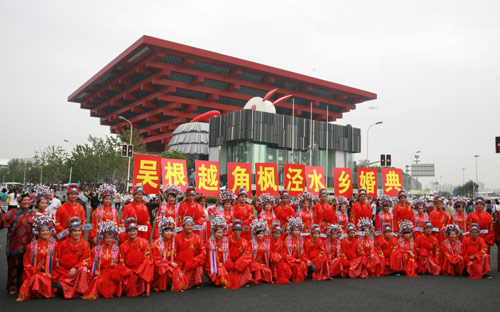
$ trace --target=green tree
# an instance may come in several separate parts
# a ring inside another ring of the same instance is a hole
[[[477,193],[479,186],[479,185],[474,182],[475,181],[470,180],[463,185],[456,188],[455,191],[461,196],[465,196],[471,198],[473,198]]]
[[[39,166],[42,173],[42,184],[60,184],[67,183],[69,178],[69,167],[67,162],[69,155],[61,146],[57,146],[51,145],[40,151],[36,152],[35,157],[35,163]]]

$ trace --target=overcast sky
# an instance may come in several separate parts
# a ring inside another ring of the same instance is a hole
[[[436,180],[457,185],[462,182],[462,168],[465,168],[465,179],[475,179],[475,154],[479,154],[478,165],[479,180],[491,187],[500,187],[499,173],[500,155],[494,152],[494,136],[500,136],[500,108],[497,92],[500,87],[500,1],[312,1],[86,1],[2,1],[0,5],[0,74],[1,132],[3,136],[0,158],[31,157],[35,151],[48,145],[58,145],[71,149],[65,138],[76,144],[85,142],[88,135],[103,136],[110,132],[77,104],[67,102],[67,97],[103,67],[144,34],[245,59],[373,92],[378,95],[378,99],[358,105],[356,110],[346,113],[339,123],[352,125],[362,129],[362,153],[356,155],[356,159],[366,158],[366,130],[370,124],[383,120],[383,125],[371,127],[369,142],[370,160],[377,160],[380,154],[392,154],[393,165],[402,168],[409,163],[413,152],[420,150],[423,163],[436,163]]]

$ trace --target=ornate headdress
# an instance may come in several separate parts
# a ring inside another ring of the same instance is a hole
[[[175,226],[176,226],[175,220],[171,217],[164,217],[162,216],[159,221],[158,224],[159,233],[164,233],[162,232],[166,229],[170,229],[173,231],[175,230]]]
[[[77,184],[73,184],[73,183],[68,185],[67,194],[74,193],[79,194],[80,192],[80,190]]]
[[[398,226],[400,234],[404,234],[409,233],[409,234],[413,233],[413,224],[410,220],[404,219],[400,221]]]
[[[448,235],[452,232],[455,232],[459,237],[461,234],[461,230],[459,226],[455,224],[450,224],[446,226],[445,226],[444,230],[445,236],[450,236]]]
[[[127,218],[125,221],[126,228],[124,229],[127,231],[131,230],[132,229],[138,229],[137,220],[136,218]]]
[[[118,227],[114,222],[110,221],[106,221],[102,223],[99,231],[97,234],[97,235],[101,241],[106,235],[110,235],[114,238],[116,238],[118,235]]]
[[[102,201],[103,201],[104,197],[109,196],[113,197],[116,192],[116,188],[115,185],[107,184],[101,184],[97,190],[98,195],[99,193],[99,200]]]
[[[269,194],[267,193],[263,193],[258,199],[258,204],[262,207],[269,203],[269,204],[274,205],[275,203],[275,198]]]
[[[299,231],[301,231],[303,227],[303,222],[301,218],[302,217],[295,217],[297,218],[292,217],[288,219],[288,231],[290,232],[294,229],[299,229]]]
[[[304,192],[300,194],[298,198],[299,203],[300,207],[304,201],[309,201],[307,202],[312,203],[313,198],[313,194],[306,191],[304,191]]]
[[[337,204],[339,208],[341,206],[344,205],[348,206],[349,204],[349,200],[344,196],[339,196],[337,199]]]
[[[48,201],[50,201],[51,192],[49,187],[42,185],[36,185],[33,189],[34,196],[33,203],[34,204],[36,205],[41,199],[45,199]]]
[[[162,188],[163,193],[167,195],[173,195],[176,197],[183,194],[183,192],[181,188],[177,185],[176,185],[166,184],[168,185],[163,185]]]
[[[49,214],[36,213],[33,224],[32,229],[32,231],[34,235],[38,235],[40,230],[44,227],[48,227],[51,234],[55,232],[55,220],[53,216]]]
[[[282,230],[280,223],[276,221],[272,223],[272,231],[273,233],[277,231],[282,232],[283,232],[283,228]]]
[[[262,231],[266,232],[267,230],[267,222],[264,220],[254,220],[251,224],[251,229],[253,234],[257,234],[257,232]]]
[[[352,231],[355,231],[356,233],[356,228],[354,224],[350,223],[348,224],[347,224],[346,228],[346,232],[348,233]]]
[[[327,235],[330,236],[336,234],[339,238],[340,236],[342,231],[342,227],[338,224],[332,224],[327,227]]]
[[[387,206],[392,206],[392,202],[391,197],[386,195],[381,195],[383,196],[380,196],[379,202],[382,207]]]
[[[70,232],[75,229],[84,227],[83,226],[81,220],[79,217],[73,217],[69,219],[68,224],[68,229]]]
[[[227,202],[229,202],[232,204],[234,204],[236,200],[237,197],[232,190],[225,189],[227,190],[222,190],[220,193],[220,203],[223,204]]]
[[[359,230],[363,230],[367,229],[372,230],[373,228],[373,223],[371,219],[367,218],[360,218],[358,221],[358,222],[357,226]]]
[[[212,233],[213,233],[219,229],[221,229],[224,231],[226,230],[227,226],[226,220],[225,218],[220,216],[216,216],[215,218],[210,221],[211,225],[211,229]]]

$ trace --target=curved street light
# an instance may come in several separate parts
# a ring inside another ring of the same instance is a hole
[[[368,154],[369,148],[368,150],[369,144],[369,132],[371,127],[377,125],[379,125],[383,123],[383,121],[379,121],[375,123],[370,125],[367,130],[367,140],[366,157],[368,164],[369,162],[369,152]]]

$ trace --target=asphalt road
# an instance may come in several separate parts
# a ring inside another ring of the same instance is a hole
[[[283,285],[255,285],[237,290],[228,290],[206,285],[181,293],[170,292],[154,293],[149,297],[103,299],[91,300],[65,300],[61,296],[47,300],[34,300],[23,302],[16,302],[15,297],[7,295],[6,286],[6,259],[5,254],[6,230],[1,230],[0,235],[0,311],[146,311],[254,311],[432,311],[500,311],[500,275],[496,268],[496,256],[492,261],[491,267],[496,269],[491,272],[492,279],[474,280],[462,277],[432,276],[423,276],[416,278],[389,276],[365,280],[359,279],[338,279],[316,282],[309,280],[303,283]],[[496,247],[491,251],[496,255]]]

